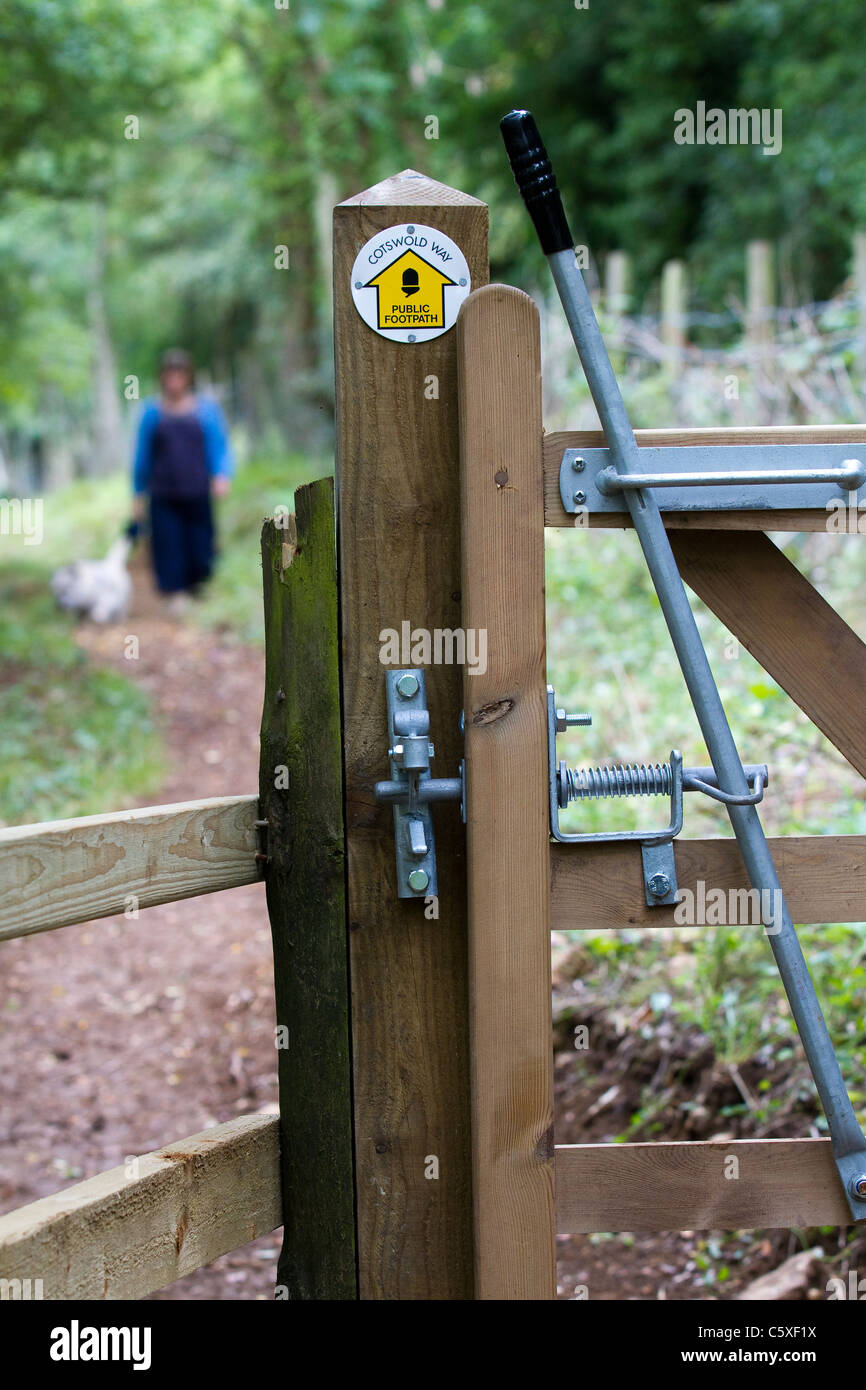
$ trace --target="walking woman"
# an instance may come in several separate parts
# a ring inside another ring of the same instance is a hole
[[[209,578],[214,564],[215,534],[212,498],[224,496],[229,491],[233,462],[225,419],[217,402],[194,393],[194,363],[187,352],[175,348],[163,354],[160,363],[160,399],[146,402],[139,421],[133,469],[136,518],[143,521],[149,497],[151,553],[158,588],[164,595],[184,595],[194,591]]]

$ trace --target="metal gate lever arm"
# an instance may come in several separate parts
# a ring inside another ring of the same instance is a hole
[[[767,933],[828,1121],[836,1164],[854,1220],[866,1219],[866,1139],[858,1124],[772,858],[755,805],[745,803],[751,792],[654,495],[650,488],[627,489],[624,494],[719,783],[744,802],[726,805],[752,887],[779,895],[773,900],[783,905],[781,928]],[[639,450],[574,252],[574,246],[552,169],[533,117],[527,111],[512,111],[500,124],[515,178],[534,223],[549,263],[618,475],[642,473]]]

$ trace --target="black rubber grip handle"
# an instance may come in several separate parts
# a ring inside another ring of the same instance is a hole
[[[501,119],[500,126],[514,177],[531,217],[545,255],[569,249],[574,245],[551,164],[532,114],[525,110],[513,110]]]

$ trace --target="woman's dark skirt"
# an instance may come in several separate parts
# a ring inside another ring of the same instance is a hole
[[[210,496],[174,499],[154,497],[150,498],[151,550],[158,588],[163,594],[193,590],[209,578],[213,567],[215,546],[215,530]]]

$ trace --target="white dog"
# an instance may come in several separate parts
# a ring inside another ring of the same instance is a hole
[[[132,591],[131,579],[125,564],[133,541],[124,535],[113,543],[104,559],[76,561],[58,568],[51,578],[51,588],[59,605],[99,623],[119,620],[127,615]]]

